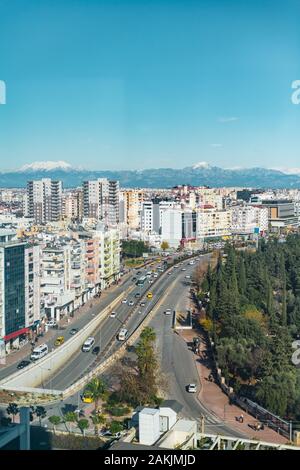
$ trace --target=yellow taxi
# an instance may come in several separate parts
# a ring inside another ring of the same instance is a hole
[[[54,344],[56,345],[54,346],[59,346],[63,344],[64,342],[65,341],[63,336],[58,336],[60,337],[56,337],[58,338],[56,339]]]
[[[81,397],[82,402],[87,403],[93,403],[94,400],[93,399],[91,392],[90,393],[87,389],[87,391],[85,391]]]
[[[147,298],[150,299],[152,299],[153,295],[152,292],[148,292],[147,294]]]

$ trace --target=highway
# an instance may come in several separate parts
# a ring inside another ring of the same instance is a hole
[[[95,341],[95,346],[100,346],[100,352],[98,356],[93,355],[91,351],[87,353],[81,351],[82,344],[79,344],[79,348],[77,354],[57,373],[47,381],[41,384],[44,388],[59,390],[65,389],[87,373],[91,369],[103,361],[119,347],[122,343],[117,340],[117,335],[120,329],[125,326],[130,335],[136,328],[149,312],[157,298],[162,296],[166,289],[174,280],[174,274],[163,273],[157,280],[152,278],[154,284],[150,284],[147,279],[143,287],[138,287],[132,281],[134,288],[127,299],[127,304],[121,303],[113,310],[117,313],[115,318],[107,317],[93,334]],[[135,294],[139,293],[142,295],[150,291],[154,293],[152,300],[144,299],[145,305],[144,307],[139,306],[140,299],[135,298]],[[145,275],[151,268],[146,268],[141,270],[140,275],[134,274],[135,277],[140,277]],[[128,304],[129,300],[133,300],[135,305],[131,307]]]

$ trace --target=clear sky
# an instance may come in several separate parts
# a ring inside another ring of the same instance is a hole
[[[7,103],[0,106],[0,169],[13,168],[38,160],[65,160],[73,165],[96,169],[121,169],[163,167],[184,167],[202,160],[223,167],[247,166],[284,167],[300,167],[300,107],[291,103],[291,83],[300,77],[300,0],[29,0],[0,0],[0,79],[5,81],[7,89]]]

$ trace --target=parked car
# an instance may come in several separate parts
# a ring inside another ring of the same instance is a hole
[[[170,308],[166,309],[164,313],[166,314],[164,315],[171,315],[172,312]]]
[[[132,278],[132,282],[134,282],[138,279],[135,277],[134,277]]]
[[[98,355],[100,351],[100,347],[98,346],[94,347],[94,349],[92,350],[92,354],[97,355]]]
[[[18,364],[17,369],[22,369],[26,367],[30,364],[30,361],[26,360],[23,360]]]
[[[140,306],[143,307],[146,305],[144,301],[142,301],[141,303],[140,301]]]
[[[78,329],[77,328],[73,328],[70,330],[70,334],[73,335],[75,335],[78,331]]]
[[[127,298],[124,298],[122,301],[122,303],[127,304]]]
[[[192,383],[187,386],[187,391],[190,393],[195,393],[197,392],[197,388],[196,384]]]
[[[135,294],[135,298],[139,298],[141,296],[140,292],[138,292]]]
[[[134,301],[132,300],[130,300],[128,305],[131,306],[135,305],[134,304]]]
[[[58,325],[57,324],[55,320],[51,319],[52,320],[49,320],[46,322],[46,326],[50,327],[54,327]]]

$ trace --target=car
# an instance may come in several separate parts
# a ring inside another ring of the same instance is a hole
[[[18,364],[17,369],[22,369],[26,367],[30,364],[30,361],[26,360],[23,360]]]
[[[172,273],[172,271],[170,271],[169,270],[168,275],[171,275]]]
[[[116,316],[116,312],[114,311],[113,311],[110,313],[110,317],[113,318],[117,317]]]
[[[186,271],[186,268],[182,268],[181,271]]]
[[[137,271],[137,275],[141,274],[141,271]]]
[[[135,277],[134,277],[132,278],[132,282],[134,282],[138,279]]]
[[[78,331],[78,329],[76,328],[72,328],[70,331],[70,335],[75,335]]]
[[[65,336],[61,336],[57,337],[57,338],[54,343],[55,346],[59,346],[63,344],[65,340],[64,337]]]
[[[93,403],[94,401],[92,394],[89,390],[87,390],[82,394],[81,399],[83,403]]]
[[[150,284],[152,284],[154,282],[153,279],[149,279],[148,282]]]
[[[169,308],[167,308],[164,313],[166,314],[164,315],[171,315],[172,313],[171,309]]]
[[[140,306],[143,307],[146,305],[144,301],[142,301],[141,303],[140,301]]]
[[[92,353],[92,354],[96,355],[99,354],[100,350],[100,348],[101,347],[97,346],[93,348]]]
[[[186,275],[185,278],[187,279],[191,279],[191,276],[190,275]]]
[[[122,303],[127,304],[127,298],[124,298],[122,301]]]
[[[134,301],[132,300],[130,300],[128,304],[129,306],[133,306],[134,305]]]
[[[152,299],[153,295],[152,292],[148,292],[147,294],[147,298],[150,299]]]
[[[142,314],[143,313],[141,309],[140,311],[139,309],[138,314]]]
[[[141,296],[142,295],[138,292],[135,294],[135,298],[137,298]]]
[[[192,383],[190,383],[189,385],[188,383],[187,390],[190,393],[195,393],[197,392],[197,388],[196,384]]]
[[[57,324],[55,320],[51,319],[52,320],[49,320],[46,322],[46,326],[50,327],[54,327],[58,325]]]

